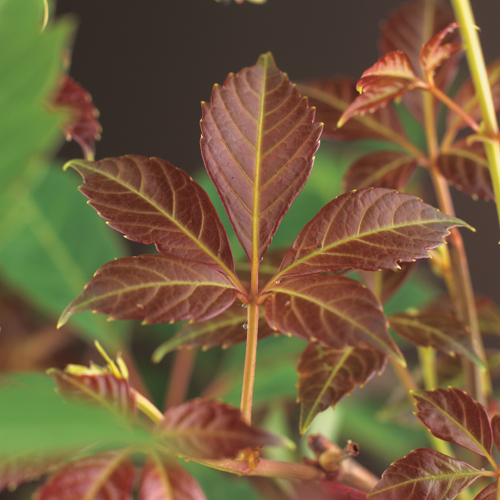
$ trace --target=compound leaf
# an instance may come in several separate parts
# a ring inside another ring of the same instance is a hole
[[[367,188],[341,195],[328,204],[306,225],[297,238],[292,248],[285,257],[277,277],[301,275],[352,268],[365,270],[390,269],[398,269],[398,262],[410,262],[417,259],[430,257],[427,250],[443,244],[443,237],[449,234],[450,227],[467,225],[460,220],[442,213],[413,196],[382,188]]]
[[[207,500],[197,481],[181,466],[176,461],[169,459],[164,461],[148,459],[145,464],[140,482],[138,493],[138,500]]]
[[[377,498],[385,500],[423,500],[452,500],[475,480],[481,476],[481,472],[463,461],[454,459],[434,450],[421,448],[414,451],[405,457],[396,461],[383,474],[381,480],[367,496],[369,498]]]
[[[385,366],[387,357],[376,350],[351,347],[340,349],[335,349],[317,344],[309,344],[301,356],[297,369],[298,377],[298,396],[301,403],[300,432],[304,433],[310,425],[317,414],[334,405],[346,394],[350,394],[356,385],[363,386],[376,373],[381,373]]]
[[[417,167],[417,160],[413,157],[400,152],[390,151],[377,151],[368,154],[358,159],[350,166],[345,175],[344,180],[344,190],[345,192],[368,187],[382,187],[402,191],[413,174]]]
[[[153,361],[158,362],[168,353],[177,349],[189,349],[197,347],[201,347],[205,350],[215,346],[229,347],[246,340],[247,333],[243,326],[247,321],[247,311],[243,308],[241,303],[238,301],[217,316],[201,323],[188,323],[168,341],[160,345],[155,351],[153,355]],[[266,337],[272,333],[265,319],[263,307],[260,310],[260,318],[258,326],[258,336],[259,340]]]
[[[227,236],[214,207],[205,191],[183,171],[160,158],[151,158],[135,155],[129,155],[121,157],[110,158],[95,162],[80,160],[72,160],[66,164],[65,168],[71,167],[78,171],[85,182],[79,189],[89,200],[90,205],[94,207],[100,216],[109,221],[109,225],[124,234],[128,239],[146,244],[154,243],[161,253],[213,266],[229,274],[235,269],[231,252]]]
[[[437,389],[430,391],[418,391],[412,393],[417,401],[417,411],[416,415],[430,430],[433,435],[441,439],[464,447],[486,457],[491,457],[492,439],[492,430],[486,409],[464,392],[454,387],[447,390]]]
[[[259,57],[256,65],[241,71],[236,75],[230,74],[222,87],[217,85],[213,89],[210,103],[203,103],[202,135],[201,146],[206,168],[217,190],[237,236],[253,266],[257,265],[268,246],[284,215],[304,185],[312,169],[313,156],[318,147],[322,126],[314,122],[314,109],[309,107],[307,98],[301,97],[296,87],[276,66],[271,53]]]
[[[62,500],[70,498],[74,500],[83,500],[89,498],[96,500],[107,500],[111,498],[118,500],[130,500],[134,479],[134,469],[132,463],[127,459],[127,455],[122,452],[107,452],[97,455],[93,455],[68,464],[50,477],[47,481],[37,492],[34,497],[35,500]]]
[[[169,409],[165,412],[163,420],[159,422],[156,431],[157,438],[173,453],[180,454],[202,459],[234,458],[241,449],[259,447],[267,445],[271,446],[283,444],[282,440],[276,436],[248,424],[243,419],[239,410],[222,403],[213,400],[195,399]]]
[[[318,342],[336,349],[343,349],[347,346],[371,348],[388,355],[404,363],[401,353],[387,331],[387,322],[381,306],[373,294],[359,282],[342,276],[320,276],[293,278],[276,283],[272,289],[273,293],[267,302],[265,308],[267,321],[272,328],[284,334],[291,334],[312,342]]]
[[[487,160],[483,144],[476,142],[469,144],[464,140],[456,143],[444,153],[440,154],[437,159],[437,165],[441,173],[447,180],[451,184],[473,198],[479,197],[485,200],[494,200],[495,197]]]
[[[137,319],[144,319],[144,323],[175,322],[187,319],[201,321],[217,315],[232,304],[237,293],[223,275],[209,266],[189,261],[183,261],[171,256],[149,255],[142,255],[137,257],[117,259],[101,266],[80,295],[66,307],[59,321],[59,326],[63,325],[73,314],[88,310],[110,315],[112,320]]]
[[[484,364],[474,351],[472,344],[470,333],[464,324],[453,315],[436,311],[426,311],[415,314],[398,313],[389,318],[390,325],[397,334],[414,344],[419,346],[432,347],[450,356],[461,355],[467,358],[477,365],[481,369],[485,369]]]
[[[433,36],[422,48],[420,56],[420,63],[424,72],[429,75],[433,75],[435,71],[442,63],[448,59],[455,53],[462,50],[462,45],[457,43],[451,43],[443,44],[444,39],[450,34],[454,32],[458,27],[458,23],[451,23],[450,25]]]

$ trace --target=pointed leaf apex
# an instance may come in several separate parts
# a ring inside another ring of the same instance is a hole
[[[272,66],[276,68],[276,64],[273,56],[271,52],[270,51],[260,55],[257,62],[257,66],[268,67]]]

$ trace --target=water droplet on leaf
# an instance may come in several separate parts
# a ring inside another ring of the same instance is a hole
[[[243,329],[247,330],[248,329],[248,325],[249,324],[245,323],[241,326],[243,326]]]

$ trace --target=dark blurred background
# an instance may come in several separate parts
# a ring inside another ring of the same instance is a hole
[[[199,145],[200,100],[209,100],[213,83],[222,83],[229,72],[254,64],[260,53],[271,50],[279,67],[288,73],[293,81],[340,74],[358,76],[378,59],[377,42],[380,21],[401,4],[400,0],[272,0],[263,5],[218,3],[214,0],[59,0],[57,7],[58,15],[72,15],[78,20],[79,28],[74,47],[71,75],[89,91],[101,113],[102,139],[97,146],[97,159],[130,153],[161,157],[190,172],[202,167]],[[495,297],[500,302],[499,232],[494,203],[474,202],[454,190],[458,215],[478,229],[475,235],[463,230],[476,290]],[[491,0],[474,0],[473,4],[487,63],[500,56],[500,2]],[[66,158],[81,155],[75,145],[67,144],[60,154]]]

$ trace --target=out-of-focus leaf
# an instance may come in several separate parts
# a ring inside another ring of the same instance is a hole
[[[126,254],[123,238],[108,229],[82,201],[75,196],[76,181],[59,169],[43,165],[38,185],[30,194],[23,193],[1,221],[0,213],[0,263],[3,278],[12,288],[16,289],[41,310],[57,318],[68,304],[81,290],[97,268],[105,262]],[[85,339],[98,340],[105,346],[116,350],[125,341],[130,325],[124,323],[111,324],[102,317],[94,315],[83,315],[74,319],[73,328]],[[23,181],[29,184],[30,180],[26,175]]]
[[[66,108],[70,113],[71,118],[70,122],[65,125],[64,130],[68,139],[72,139],[76,141],[82,149],[85,158],[93,159],[95,151],[95,141],[100,139],[101,126],[97,118],[99,114],[97,108],[93,105],[91,95],[80,85],[67,75],[64,75],[61,87],[54,101],[55,106]]]
[[[497,481],[493,483],[492,483],[482,490],[474,499],[475,500],[497,500],[498,498],[497,494],[498,492],[498,483]]]
[[[493,439],[495,443],[497,450],[500,451],[500,415],[497,414],[492,417],[491,422],[492,431],[493,435]]]
[[[265,308],[267,321],[272,328],[284,334],[291,334],[312,342],[318,342],[336,349],[342,349],[347,346],[372,348],[382,353],[387,354],[400,362],[404,360],[398,348],[388,333],[386,319],[380,304],[373,294],[359,282],[342,276],[327,276],[321,275],[288,279],[273,286],[273,293],[267,302]]]
[[[271,53],[261,55],[255,66],[243,70],[236,75],[230,74],[222,87],[217,85],[213,89],[210,104],[203,102],[203,111],[201,148],[207,170],[220,196],[236,234],[252,264],[256,266],[266,250],[284,215],[304,185],[312,168],[314,152],[318,149],[322,125],[314,122],[314,109],[308,106],[307,98],[301,97],[297,89],[276,66]]]
[[[425,88],[425,84],[417,77],[406,54],[400,51],[395,51],[387,54],[364,72],[356,87],[360,94],[348,107],[343,113],[337,125],[340,127],[354,116],[360,114],[372,113],[385,106],[396,99],[401,99],[406,92],[415,88]]]
[[[134,467],[124,452],[108,452],[97,455],[93,455],[68,464],[51,476],[47,481],[37,492],[34,497],[35,500],[84,500],[88,498],[99,500],[130,500],[134,481]]]
[[[397,114],[393,108],[389,106],[376,111],[370,116],[356,116],[339,129],[337,124],[342,114],[359,94],[356,89],[356,80],[344,77],[338,77],[315,80],[298,85],[299,90],[309,98],[310,105],[316,107],[316,119],[324,123],[323,138],[339,140],[372,139],[386,139],[396,133],[404,137],[404,131]]]
[[[369,270],[398,268],[397,262],[408,262],[429,256],[427,250],[443,244],[443,237],[449,234],[448,229],[455,226],[467,226],[463,221],[442,213],[413,196],[382,188],[368,188],[347,193],[338,197],[323,208],[305,227],[301,232],[283,261],[278,277],[301,275],[349,268]]]
[[[145,464],[140,483],[138,493],[138,500],[207,500],[197,481],[181,466],[175,461],[171,459],[163,461],[148,459]]]
[[[473,198],[479,197],[486,200],[490,200],[495,199],[492,183],[487,160],[483,144],[475,142],[468,145],[465,140],[461,140],[444,153],[439,155],[437,159],[437,164],[440,172],[447,180],[451,184]]]
[[[247,321],[247,310],[243,308],[241,303],[237,301],[230,307],[217,316],[204,322],[196,323],[188,323],[171,339],[159,346],[155,351],[153,355],[153,361],[158,362],[168,353],[176,349],[190,349],[196,347],[203,347],[204,350],[220,345],[224,348],[226,348],[246,340],[247,333],[243,326]],[[258,337],[261,339],[271,334],[272,332],[265,319],[264,312],[261,308],[261,317],[258,326]]]
[[[128,155],[123,157],[111,158],[96,162],[73,160],[66,164],[65,168],[71,167],[78,171],[84,180],[84,184],[78,189],[90,199],[90,203],[102,217],[109,221],[110,226],[126,235],[128,239],[146,244],[154,243],[161,253],[214,266],[227,273],[233,270],[234,266],[227,236],[214,207],[204,190],[183,171],[163,160],[134,155]]]
[[[455,102],[475,120],[477,121],[481,120],[482,115],[471,78],[468,78],[462,85],[454,97]],[[497,113],[500,109],[500,58],[488,65],[487,69],[488,77],[494,106]],[[450,111],[447,117],[447,128],[462,128],[467,126],[462,117]]]
[[[386,500],[452,500],[483,473],[463,461],[454,459],[431,449],[419,448],[405,457],[396,461],[384,473],[381,480],[367,496],[369,498],[374,498]]]
[[[489,297],[476,297],[476,307],[478,315],[479,327],[481,332],[493,334],[500,336],[500,311],[497,305]]]
[[[470,333],[463,322],[459,321],[455,316],[437,311],[425,311],[415,314],[401,313],[394,315],[389,318],[390,325],[397,334],[416,345],[427,347],[432,347],[450,356],[460,355],[466,357],[480,368],[485,369],[484,364],[474,351]]]
[[[211,267],[195,262],[183,261],[175,257],[164,255],[143,255],[115,260],[101,266],[80,295],[66,307],[59,321],[59,325],[64,325],[73,314],[88,310],[110,315],[111,320],[144,319],[144,323],[175,322],[187,319],[202,321],[215,316],[227,308],[234,302],[236,291],[222,274]]]
[[[275,500],[362,500],[366,500],[366,493],[338,482],[332,481],[323,481],[319,482],[307,481],[293,482],[293,494],[282,492]]]
[[[417,401],[417,411],[416,415],[430,430],[433,435],[443,440],[460,445],[486,457],[491,456],[492,440],[492,430],[486,409],[464,392],[454,387],[447,390],[437,389],[430,391],[416,391],[412,393]]]
[[[172,452],[190,457],[211,459],[236,457],[239,451],[245,448],[252,448],[264,446],[275,446],[284,444],[281,438],[247,424],[243,419],[239,410],[217,401],[202,399],[195,399],[169,409],[165,412],[164,417],[159,423],[156,430],[157,439],[162,443]]]
[[[444,39],[458,28],[458,23],[451,23],[451,24],[432,37],[423,47],[420,54],[420,63],[424,72],[429,75],[433,75],[438,67],[455,53],[462,50],[462,45],[457,43],[451,43],[443,44]]]
[[[301,404],[300,433],[304,433],[312,422],[316,415],[330,406],[334,406],[345,394],[350,394],[356,385],[363,386],[376,372],[381,373],[386,365],[386,356],[372,349],[364,349],[355,347],[340,349],[333,349],[317,344],[309,344],[302,355],[297,369],[298,377],[298,394]]]
[[[344,178],[344,191],[351,191],[357,189],[369,187],[380,187],[403,191],[407,183],[417,167],[417,160],[411,156],[395,151],[378,151],[364,156],[353,163],[349,168]]]

